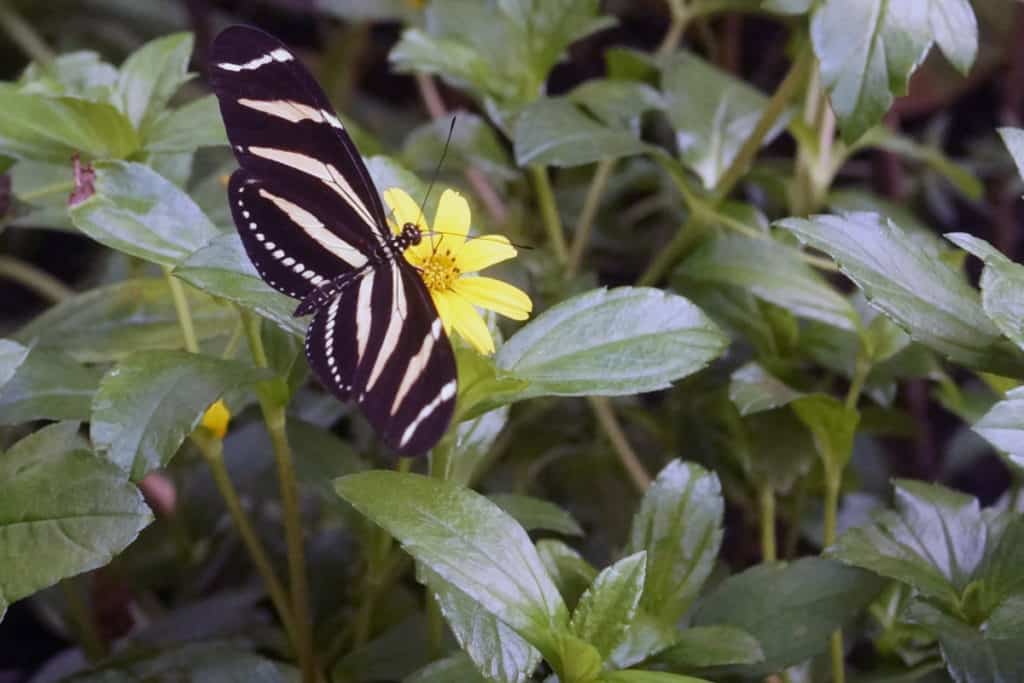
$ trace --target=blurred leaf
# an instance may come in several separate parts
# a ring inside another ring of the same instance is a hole
[[[471,112],[461,111],[447,114],[417,128],[405,139],[401,154],[418,168],[431,171],[441,157],[450,129],[452,135],[445,164],[447,168],[476,167],[489,176],[505,181],[510,181],[518,178],[518,173],[514,168],[509,154],[504,144],[485,119]],[[454,117],[456,122],[454,129],[450,128]]]
[[[831,633],[848,622],[872,601],[884,584],[872,574],[826,559],[807,557],[791,563],[762,564],[730,577],[717,586],[699,605],[693,623],[698,626],[725,625],[742,629],[759,641],[764,654],[764,662],[728,667],[724,670],[748,677],[759,677],[782,670],[825,651]]]
[[[953,64],[960,73],[966,76],[975,60],[978,49],[978,24],[969,0],[931,0],[929,4],[929,24],[935,42],[949,61]]]
[[[229,643],[206,642],[185,644],[169,650],[154,653],[148,657],[139,657],[119,667],[108,667],[96,673],[73,678],[78,683],[133,683],[139,681],[187,681],[195,683],[286,683],[293,680],[297,673],[290,671],[288,667]]]
[[[757,363],[751,362],[735,370],[730,377],[729,398],[735,404],[741,415],[746,416],[784,406],[800,398],[803,394],[791,388],[768,372],[764,367]]]
[[[597,680],[603,683],[710,683],[709,681],[692,677],[669,673],[651,671],[627,669],[628,670],[609,671],[603,672]]]
[[[705,188],[712,189],[736,157],[743,143],[753,132],[768,102],[767,98],[747,83],[687,52],[678,52],[662,64],[661,87],[667,102],[667,114],[674,130],[681,160],[701,178]],[[763,144],[768,144],[787,124],[789,116],[782,116],[763,139]]]
[[[351,21],[358,22],[409,20],[416,16],[417,3],[406,0],[314,0],[313,4],[319,12]]]
[[[617,128],[612,128],[586,114],[567,98],[547,98],[538,98],[522,112],[517,121],[514,136],[516,162],[522,167],[533,164],[563,167],[583,165],[604,159],[612,159],[644,153],[650,149],[634,133]]]
[[[712,569],[722,540],[724,504],[718,477],[696,464],[673,460],[660,473],[645,493],[641,504],[634,517],[626,553],[647,550],[646,582],[641,603],[646,612],[666,622],[672,623],[679,619],[691,605]]]
[[[988,636],[1004,638],[1024,638],[1024,614],[1020,611],[1024,603],[1024,517],[1014,514],[1004,514],[1006,527],[1000,532],[997,528],[1001,521],[989,525],[989,548],[982,566],[974,574],[979,579],[980,589],[978,598],[979,610],[986,618],[983,628]]]
[[[568,93],[568,99],[581,106],[607,126],[629,130],[639,135],[640,131],[640,117],[647,111],[663,109],[666,104],[660,92],[654,88],[642,82],[609,78],[589,79]]]
[[[848,301],[823,278],[802,260],[797,250],[770,239],[759,239],[736,234],[724,234],[705,241],[679,268],[683,274],[696,280],[720,284],[735,285],[749,290],[756,296],[788,310],[798,316],[812,319],[850,331],[856,330],[859,322],[857,314]]]
[[[189,152],[201,147],[228,145],[228,140],[215,95],[207,95],[177,109],[163,112],[155,118],[153,124],[144,131],[144,147],[149,152]]]
[[[122,66],[117,86],[117,94],[121,108],[136,130],[144,130],[147,124],[163,111],[171,97],[188,79],[187,70],[193,47],[193,39],[191,33],[179,33],[162,37],[146,44],[129,56]]]
[[[684,298],[651,288],[623,287],[610,290],[597,289],[566,300],[546,311],[524,326],[500,348],[495,358],[497,366],[531,383],[520,398],[539,395],[618,395],[645,392],[667,387],[671,382],[698,371],[724,351],[727,339],[699,309]]]
[[[952,268],[922,249],[899,227],[875,214],[852,213],[836,216],[816,216],[809,219],[785,219],[777,224],[793,233],[803,242],[832,256],[844,273],[860,287],[871,304],[906,330],[912,338],[967,366],[1008,375],[1024,375],[1024,361],[1008,352],[1000,343],[1000,333],[980,307],[978,294]]]
[[[1003,333],[1020,348],[1024,350],[1024,286],[1024,267],[1010,260],[986,241],[964,233],[950,233],[945,236],[951,241],[983,261],[985,265],[980,281],[982,306],[989,317]]]
[[[860,417],[856,409],[847,407],[839,400],[829,395],[819,394],[812,394],[795,399],[791,404],[796,415],[807,427],[811,433],[817,450],[824,463],[826,472],[838,475],[848,463],[853,451],[853,442]]]
[[[490,500],[516,520],[526,531],[539,530],[545,530],[567,535],[582,536],[583,532],[579,525],[569,512],[548,501],[523,495],[511,494],[493,494],[488,496]]]
[[[103,60],[95,51],[77,51],[58,55],[48,63],[33,62],[26,68],[18,82],[20,91],[25,93],[46,95],[52,97],[67,96],[97,102],[110,102],[113,87],[118,79],[118,69]]]
[[[637,611],[644,587],[646,564],[646,553],[641,551],[622,559],[603,570],[582,595],[572,615],[570,626],[576,635],[593,646],[606,659],[622,641]]]
[[[40,348],[64,351],[82,362],[107,362],[114,361],[136,350],[181,348],[183,344],[182,332],[165,278],[127,280],[89,290],[52,307],[19,330],[15,338]],[[187,289],[186,294],[197,338],[203,340],[227,334],[235,316],[230,309],[216,303],[209,297]]]
[[[454,484],[416,475],[382,471],[372,471],[347,476],[336,481],[335,486],[339,495],[399,540],[407,552],[512,628],[542,652],[549,651],[555,635],[565,631],[569,622],[567,609],[525,531],[510,517],[480,495]]]
[[[1007,127],[996,129],[1014,161],[1019,176],[1024,178],[1024,129]]]
[[[389,628],[364,646],[355,648],[339,659],[331,670],[331,681],[383,681],[400,680],[422,667],[434,657],[430,647],[427,621],[422,614],[415,614]],[[294,678],[287,683],[296,683]]]
[[[756,664],[764,660],[764,654],[757,639],[742,629],[729,626],[705,626],[682,629],[672,647],[659,654],[658,659],[674,669],[688,671],[705,668],[741,664]]]
[[[843,140],[850,145],[870,128],[880,122],[893,100],[893,96],[906,94],[908,80],[926,54],[933,38],[929,24],[929,6],[922,2],[891,4],[883,0],[825,0],[814,13],[811,23],[811,35],[815,53],[819,60],[822,80],[829,93],[832,108],[840,121]]]
[[[972,427],[973,431],[983,437],[997,449],[1007,454],[1011,462],[1019,468],[1024,468],[1024,387],[1019,387],[1006,393],[1005,399],[997,403],[978,421]]]
[[[541,560],[549,575],[554,581],[567,605],[574,606],[584,592],[596,578],[598,572],[575,550],[561,541],[552,539],[545,539],[537,542],[537,550]]]
[[[59,420],[88,420],[91,400],[99,382],[100,373],[90,368],[80,365],[64,353],[43,349],[32,349],[16,368],[13,375],[0,386],[0,424],[13,425],[38,419]]]
[[[967,198],[976,201],[983,197],[984,188],[981,182],[971,171],[947,157],[938,147],[920,144],[883,126],[876,126],[864,134],[858,141],[854,148],[877,147],[898,154],[910,160],[924,163],[948,180],[951,184]],[[961,2],[965,0],[930,0],[934,3],[951,2]]]
[[[853,529],[842,535],[829,552],[830,556],[849,564],[907,583],[925,595],[938,599],[948,605],[958,604],[961,592],[967,587],[975,570],[984,558],[988,537],[977,499],[942,487],[909,480],[896,480],[894,484],[896,511],[882,511],[874,515],[872,524]]]
[[[783,14],[790,14],[795,15],[807,13],[814,4],[814,0],[762,0],[762,8],[768,11]]]
[[[508,683],[509,679],[504,679],[497,675],[487,679],[479,672],[476,666],[466,653],[458,651],[441,659],[432,662],[404,680],[403,683],[488,683],[493,680],[502,683]]]
[[[127,473],[136,482],[153,469],[166,465],[185,439],[199,424],[206,409],[226,392],[267,378],[267,373],[246,364],[180,351],[138,351],[124,359],[104,377],[93,400],[90,435],[99,453]]]
[[[68,577],[103,566],[134,540],[140,531],[152,521],[152,516],[139,491],[125,479],[122,472],[85,450],[87,444],[77,435],[78,423],[63,422],[47,426],[16,443],[0,459],[0,487],[4,492],[0,506],[0,555],[6,559],[0,565],[0,619],[9,604]]]
[[[145,165],[125,162],[104,162],[96,165],[95,194],[69,210],[73,223],[88,236],[111,248],[145,260],[167,266],[175,266],[220,233],[186,193]]]
[[[12,340],[4,339],[0,339],[0,388],[14,377],[19,367],[21,366],[28,356],[30,349]]]

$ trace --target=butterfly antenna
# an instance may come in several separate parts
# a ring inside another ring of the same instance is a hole
[[[442,153],[438,161],[424,197],[419,209],[419,215],[417,219],[417,225],[419,225],[421,220],[425,220],[424,212],[425,206],[442,167],[448,151],[453,134],[457,116],[453,115]]]

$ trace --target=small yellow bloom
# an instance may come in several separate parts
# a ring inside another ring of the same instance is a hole
[[[218,400],[209,407],[204,414],[201,422],[201,426],[206,429],[218,439],[223,439],[227,432],[228,426],[231,416],[230,411],[222,400]]]
[[[525,292],[500,280],[487,277],[467,277],[467,275],[514,257],[517,251],[504,236],[492,235],[467,239],[471,218],[468,203],[458,192],[448,189],[440,197],[431,232],[416,203],[404,190],[393,188],[384,191],[384,197],[392,212],[392,229],[397,234],[406,223],[416,224],[424,234],[421,242],[405,251],[406,260],[418,270],[429,291],[447,333],[454,330],[482,354],[494,353],[494,343],[487,325],[475,307],[489,309],[514,320],[525,320],[532,310],[532,302]]]

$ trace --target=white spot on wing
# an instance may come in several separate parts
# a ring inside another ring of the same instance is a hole
[[[325,228],[324,224],[311,213],[291,201],[275,195],[262,188],[259,192],[261,196],[269,200],[281,210],[308,235],[322,246],[344,262],[355,268],[359,268],[365,265],[367,261],[367,257],[355,247]]]

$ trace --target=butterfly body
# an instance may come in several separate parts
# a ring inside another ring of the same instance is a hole
[[[452,418],[456,389],[455,357],[425,283],[402,253],[423,238],[417,225],[407,223],[397,235],[391,231],[381,199],[360,156],[315,80],[290,52],[271,35],[248,27],[232,27],[219,34],[212,47],[211,79],[239,167],[228,183],[229,202],[242,242],[259,275],[273,288],[300,301],[295,315],[314,314],[304,344],[310,367],[324,385],[341,400],[354,399],[386,443],[406,455],[422,454],[438,442]]]

